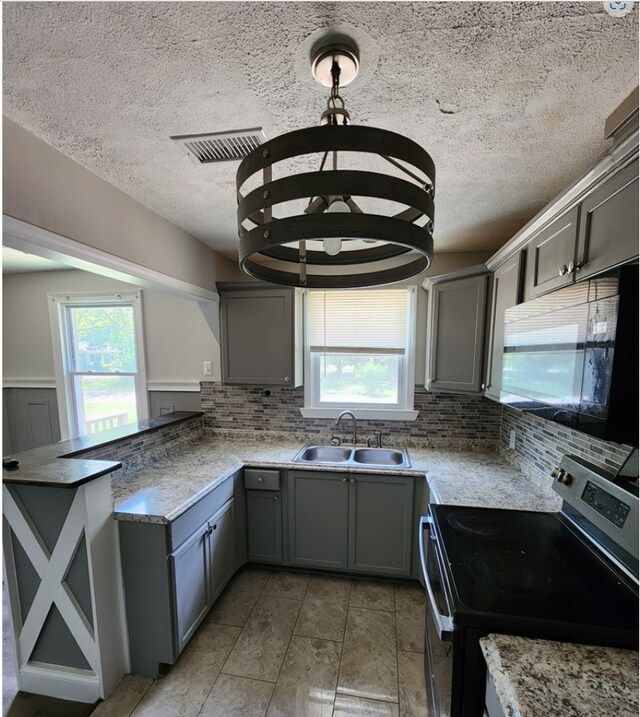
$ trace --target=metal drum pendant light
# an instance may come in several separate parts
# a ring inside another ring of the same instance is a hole
[[[416,143],[396,133],[372,127],[349,125],[350,116],[339,90],[357,75],[359,60],[355,45],[335,44],[318,51],[312,59],[313,77],[332,90],[319,126],[290,132],[262,144],[243,159],[237,173],[239,252],[240,267],[249,275],[270,283],[297,287],[320,288],[348,288],[381,285],[403,280],[424,271],[431,262],[433,246],[435,167],[430,155]],[[318,171],[293,171],[305,166],[311,156],[317,155]],[[364,168],[349,168],[359,161],[364,162]]]

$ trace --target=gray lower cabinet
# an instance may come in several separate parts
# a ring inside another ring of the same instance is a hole
[[[282,504],[280,491],[266,490],[247,490],[246,496],[247,508],[247,538],[248,560],[254,562],[261,562],[273,564],[279,564],[283,562],[282,525]]]
[[[293,565],[330,569],[344,569],[348,567],[347,557],[349,484],[346,475],[334,473],[322,473],[290,472],[288,481],[289,503],[288,508],[289,562]]]
[[[578,262],[576,268],[576,279],[582,279],[634,258],[638,256],[639,227],[638,218],[639,205],[638,200],[638,161],[637,159],[614,175],[585,199],[581,205],[580,224],[578,242]]]
[[[528,241],[526,247],[526,274],[524,288],[524,299],[528,300],[553,290],[573,283],[575,266],[579,207],[576,206],[545,227]]]
[[[234,493],[242,495],[242,480],[240,474],[226,480],[170,524],[119,521],[120,547],[132,673],[157,678],[161,664],[173,664],[235,571],[244,560],[244,545],[238,546]]]
[[[426,389],[433,392],[464,393],[481,393],[484,389],[483,365],[484,361],[485,313],[489,277],[485,269],[483,273],[463,278],[434,277],[429,280],[429,327],[427,345],[427,356]]]
[[[411,574],[413,532],[412,528],[414,479],[406,476],[373,475],[291,471],[288,476],[289,564],[326,569],[340,569],[371,574],[406,576]]]
[[[406,476],[375,475],[371,476],[355,475],[350,477],[349,516],[349,554],[348,565],[351,570],[384,575],[408,576],[411,572],[413,532],[412,528],[414,488],[414,479]]]
[[[486,396],[498,399],[501,387],[504,340],[504,319],[505,311],[519,303],[521,295],[522,273],[525,255],[522,250],[500,264],[494,271],[492,286],[488,359]]]

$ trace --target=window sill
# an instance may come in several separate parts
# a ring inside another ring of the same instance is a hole
[[[348,409],[336,408],[305,408],[300,409],[301,415],[306,418],[336,418],[345,410],[351,410],[357,419],[365,419],[391,421],[414,421],[417,417],[419,412],[415,410],[385,409],[365,408]]]

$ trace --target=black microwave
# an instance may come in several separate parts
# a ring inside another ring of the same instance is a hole
[[[583,281],[510,308],[506,311],[500,401],[516,409],[540,416],[605,440],[638,446],[639,380],[638,340],[638,264],[622,267],[613,273]]]

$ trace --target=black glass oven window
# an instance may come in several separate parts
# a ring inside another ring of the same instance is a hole
[[[454,610],[499,615],[512,615],[573,623],[628,628],[639,623],[637,596],[621,583],[588,546],[575,536],[556,515],[530,512],[448,506],[432,506],[453,583]]]

